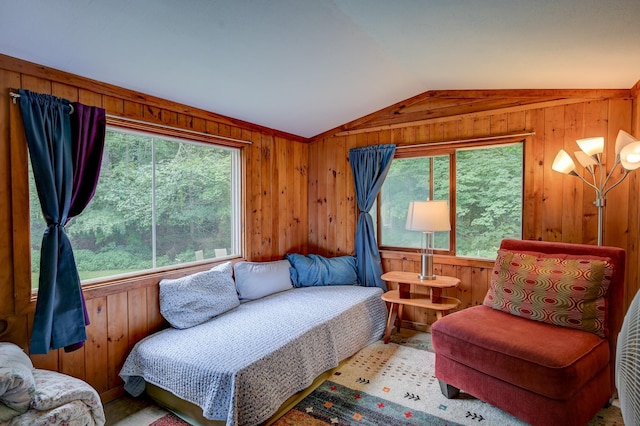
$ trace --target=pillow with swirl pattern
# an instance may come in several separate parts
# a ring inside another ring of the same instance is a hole
[[[489,289],[485,297],[483,304],[492,308],[529,319],[587,331],[603,337],[607,335],[606,322],[607,306],[605,297],[613,274],[613,267],[608,258],[595,258],[587,256],[582,258],[562,255],[523,253],[499,250],[492,274]]]

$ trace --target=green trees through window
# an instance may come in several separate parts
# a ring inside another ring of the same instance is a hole
[[[450,232],[439,232],[434,235],[434,246],[436,250],[441,250],[460,256],[484,258],[495,258],[500,241],[504,238],[521,238],[523,198],[523,143],[452,150],[441,155],[394,159],[380,194],[379,220],[381,225],[379,238],[380,246],[395,248],[421,248],[422,233],[404,229],[409,203],[413,200],[447,200],[456,207],[452,222],[452,230],[455,234],[455,239],[450,238]]]
[[[104,277],[181,264],[214,257],[217,249],[228,254],[239,254],[239,196],[233,189],[239,187],[239,149],[155,137],[150,135],[107,129],[100,179],[94,197],[84,212],[67,224],[66,229],[72,244],[81,280]],[[30,176],[32,256],[33,285],[37,286],[39,247],[44,225],[32,177]]]

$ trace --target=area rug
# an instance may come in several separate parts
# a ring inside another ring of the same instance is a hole
[[[435,355],[430,351],[430,341],[404,341],[403,344],[377,342],[363,349],[319,387],[276,422],[275,426],[296,425],[311,426],[334,425],[476,425],[525,426],[522,421],[490,405],[463,393],[456,399],[447,399],[441,394],[438,381],[434,376]],[[613,406],[600,412],[588,425],[624,425],[619,409]]]
[[[399,334],[393,333],[391,343],[385,345],[381,340],[363,349],[355,355],[326,381],[274,423],[275,426],[367,425],[371,426],[392,425],[441,425],[524,426],[523,422],[504,412],[462,392],[459,398],[448,400],[441,394],[438,382],[434,375],[434,356],[429,334],[403,330]],[[147,425],[152,426],[184,426],[188,423],[160,408],[153,406],[144,409],[115,426]],[[619,407],[613,405],[597,414],[588,426],[624,426]]]

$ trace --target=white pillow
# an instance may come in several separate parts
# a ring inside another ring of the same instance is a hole
[[[293,288],[289,270],[292,264],[287,260],[278,260],[280,261],[262,262],[239,262],[234,265],[234,270],[236,285],[240,300],[254,300],[275,293]]]
[[[238,306],[239,301],[232,275],[231,261],[213,267],[212,269],[175,279],[162,279],[159,285],[160,289],[159,295],[161,315],[175,328],[182,329],[197,325]]]

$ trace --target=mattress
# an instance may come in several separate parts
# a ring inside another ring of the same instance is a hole
[[[120,374],[125,382],[125,389],[134,396],[140,395],[148,382],[200,407],[204,418],[212,420],[223,420],[229,425],[246,425],[257,424],[269,418],[287,398],[310,385],[317,376],[381,337],[384,331],[387,312],[385,303],[381,300],[382,290],[378,288],[355,286],[322,286],[316,287],[296,288],[242,304],[236,308],[197,326],[181,330],[169,328],[147,337],[136,344],[127,358]]]

